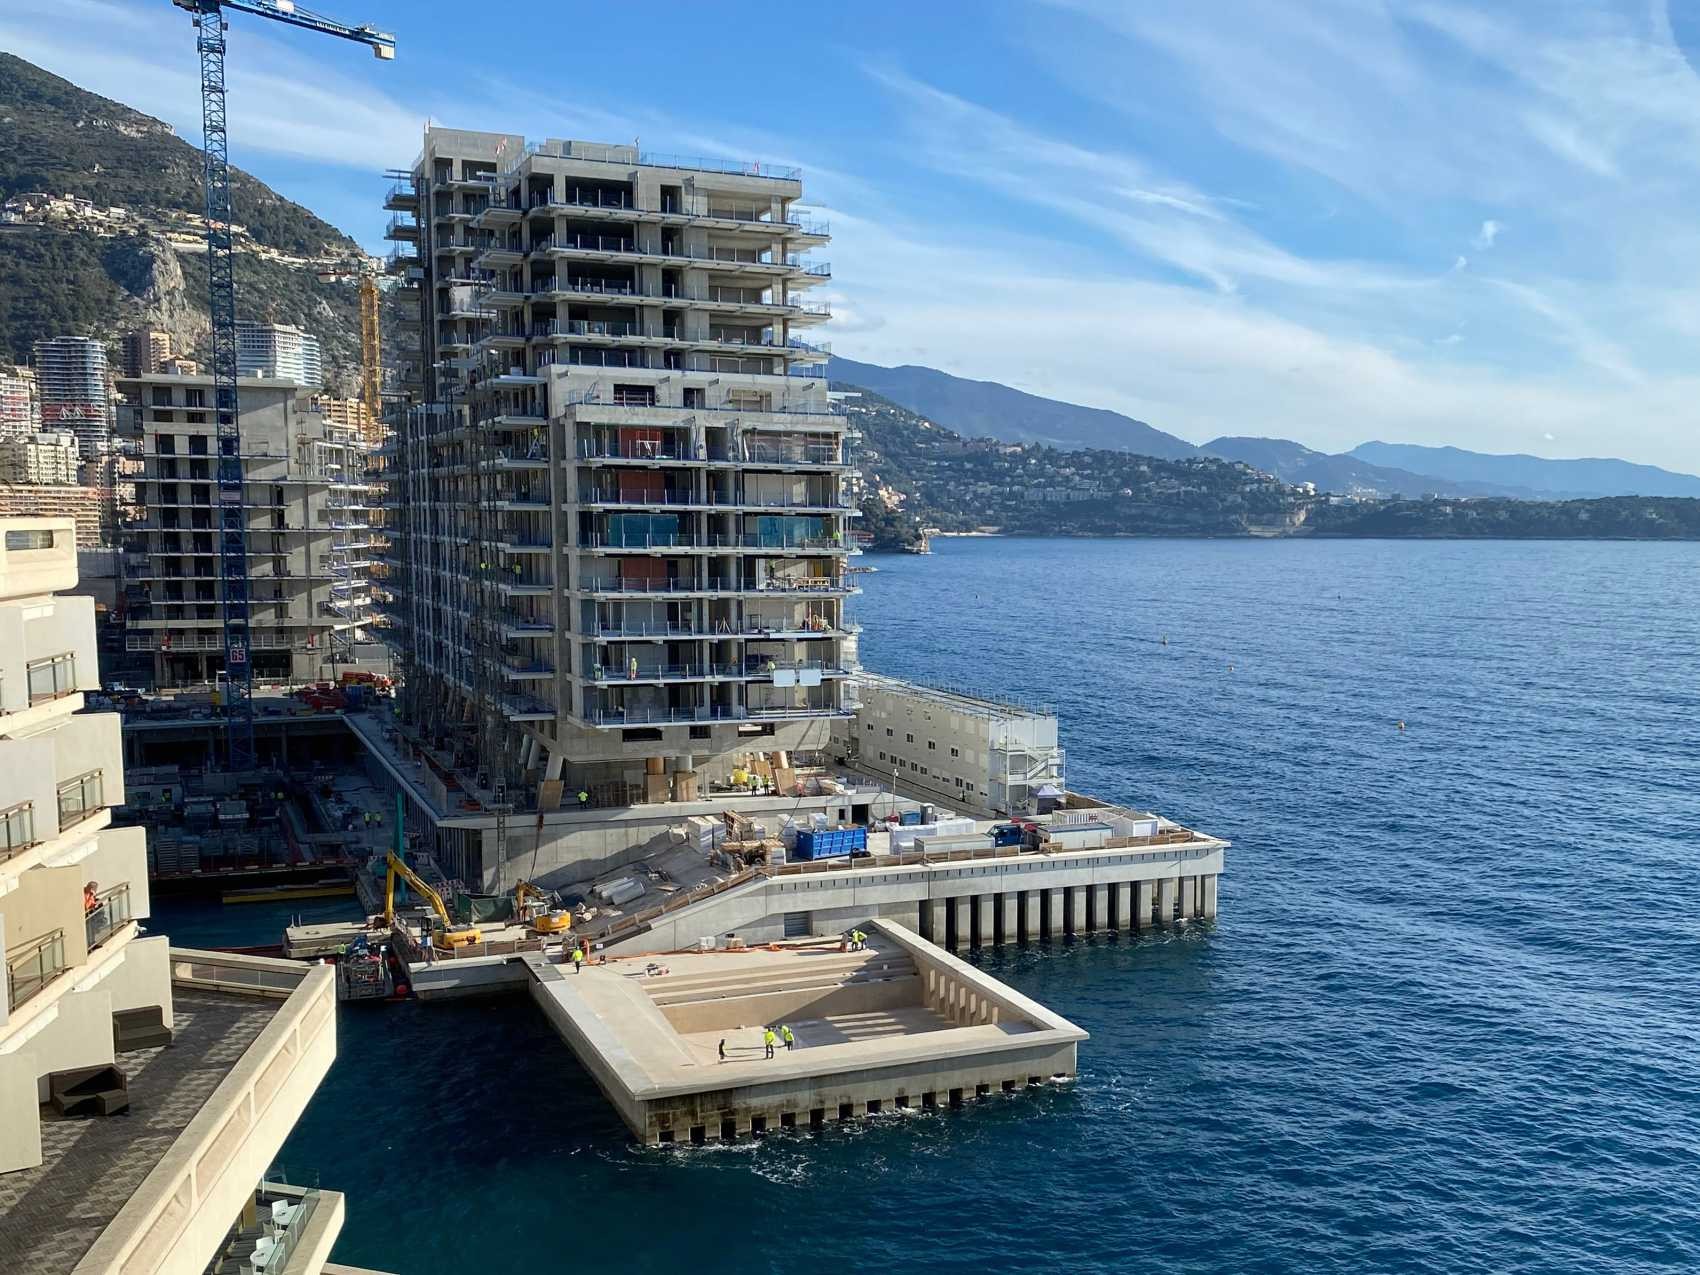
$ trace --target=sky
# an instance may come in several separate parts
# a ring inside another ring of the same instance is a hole
[[[641,144],[643,149],[801,165],[808,205],[831,223],[833,323],[820,333],[840,355],[886,364],[914,363],[1130,414],[1197,443],[1224,434],[1290,438],[1327,452],[1375,439],[1560,457],[1608,455],[1700,472],[1700,0],[1499,0],[1488,6],[1421,0],[865,0],[749,10],[734,24],[723,6],[667,1],[647,6],[404,0],[320,0],[335,18],[394,31],[399,56],[385,64],[359,46],[233,14],[228,65],[233,160],[379,251],[385,169],[411,165],[424,123]],[[189,17],[163,0],[0,0],[0,47],[164,120],[198,143],[198,74]]]

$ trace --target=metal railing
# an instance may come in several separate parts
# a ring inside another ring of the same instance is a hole
[[[103,772],[97,768],[58,785],[59,831],[63,832],[104,808],[103,787]]]
[[[85,916],[86,940],[89,950],[94,949],[120,927],[133,919],[129,883],[123,883],[98,895],[96,907]]]
[[[270,998],[285,999],[292,995],[313,967],[280,959],[228,954],[202,950],[172,948],[171,953],[171,978],[175,985]]]
[[[76,691],[75,655],[70,651],[31,661],[26,664],[26,673],[31,706],[69,696]]]
[[[14,1011],[36,995],[68,968],[66,961],[63,929],[57,929],[6,951],[8,1008]]]
[[[0,811],[0,862],[8,859],[37,844],[33,801],[25,801]]]

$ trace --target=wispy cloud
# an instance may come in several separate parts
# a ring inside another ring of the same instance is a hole
[[[1479,230],[1472,238],[1471,242],[1473,247],[1484,251],[1494,246],[1503,227],[1499,221],[1490,218],[1482,221]]]

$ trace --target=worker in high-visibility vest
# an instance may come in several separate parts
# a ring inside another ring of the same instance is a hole
[[[570,958],[575,967],[575,974],[582,974],[582,967],[585,960],[585,954],[582,945],[575,945],[571,953]]]
[[[763,1039],[765,1050],[765,1057],[772,1060],[775,1056],[775,1047],[779,1039],[771,1027],[764,1028]]]
[[[793,1049],[795,1042],[794,1034],[788,1025],[782,1024],[780,1028],[780,1034],[788,1051]]]

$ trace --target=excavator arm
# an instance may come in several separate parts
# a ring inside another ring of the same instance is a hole
[[[386,926],[393,926],[395,885],[398,877],[404,881],[429,903],[438,917],[445,932],[453,928],[453,923],[441,895],[429,885],[392,851],[387,854],[387,867],[385,888],[384,921]]]

